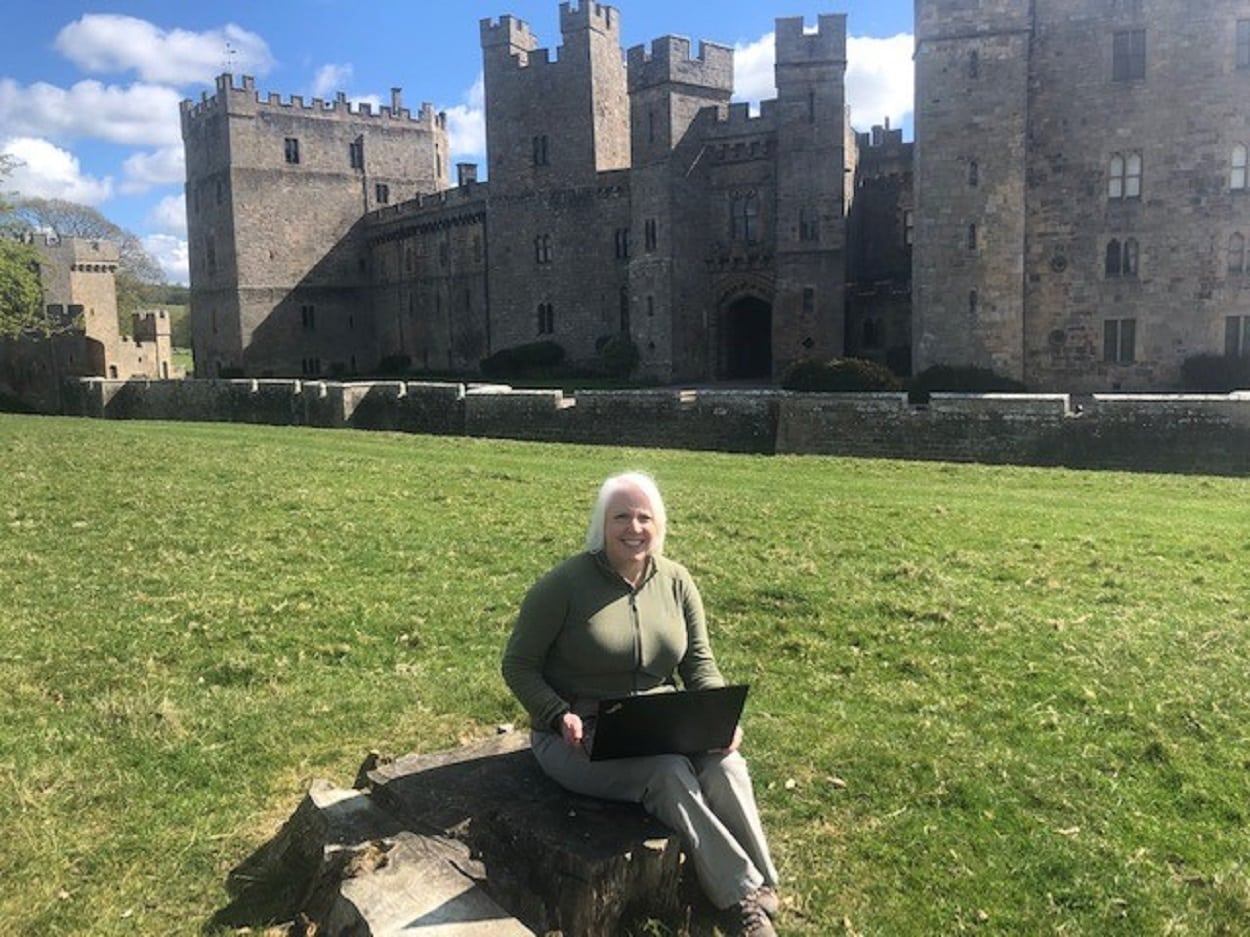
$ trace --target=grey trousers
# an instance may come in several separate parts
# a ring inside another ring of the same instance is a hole
[[[532,749],[543,771],[567,790],[584,795],[613,800],[641,803],[646,810],[680,835],[706,895],[717,908],[731,907],[763,884],[776,885],[778,878],[762,829],[745,760],[738,753],[689,756],[671,755],[592,762],[583,750],[568,746],[559,735],[537,731],[531,733]]]

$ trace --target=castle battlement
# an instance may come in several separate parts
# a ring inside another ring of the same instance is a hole
[[[560,27],[563,35],[585,30],[593,30],[604,34],[619,41],[620,23],[620,15],[618,10],[610,5],[598,3],[593,0],[580,0],[579,6],[575,8],[568,2],[561,2],[560,7]]]
[[[846,14],[823,14],[818,17],[817,31],[807,32],[804,17],[776,18],[775,26],[776,62],[780,65],[825,62],[846,62]]]
[[[633,91],[673,83],[691,85],[732,93],[734,58],[733,49],[726,46],[700,41],[698,58],[691,57],[691,41],[683,37],[665,36],[653,41],[649,49],[641,44],[628,50],[627,59],[629,90]]]
[[[526,22],[510,15],[504,15],[496,22],[489,18],[480,19],[480,41],[483,49],[500,47],[527,52],[534,50],[538,45],[538,39]]]
[[[380,122],[399,121],[428,125],[432,128],[445,128],[445,114],[435,111],[432,103],[424,102],[416,115],[402,104],[400,88],[391,88],[391,106],[381,106],[376,109],[368,102],[361,102],[353,107],[344,92],[338,92],[332,102],[317,97],[306,102],[302,95],[291,95],[286,100],[276,92],[269,92],[263,100],[256,90],[253,76],[241,75],[241,84],[236,84],[231,73],[223,73],[216,78],[216,94],[203,93],[199,102],[184,100],[180,105],[183,122],[194,121],[214,113],[259,113],[267,110],[299,111],[301,117],[320,117],[346,121],[375,120]]]

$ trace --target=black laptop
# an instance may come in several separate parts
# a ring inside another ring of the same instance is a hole
[[[727,748],[731,741],[743,709],[749,686],[743,684],[717,688],[645,694],[604,700],[600,702],[590,747],[590,760],[594,761],[671,753],[690,754]]]

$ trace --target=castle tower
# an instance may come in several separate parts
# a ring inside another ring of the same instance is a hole
[[[692,58],[690,40],[681,37],[667,36],[654,41],[650,47],[638,46],[629,49],[627,63],[631,118],[631,162],[635,169],[666,158],[683,138],[698,112],[706,107],[721,107],[729,103],[733,90],[733,50],[724,46],[700,41],[698,58]]]
[[[367,314],[365,251],[351,236],[355,225],[368,211],[448,187],[448,150],[445,118],[426,105],[415,115],[403,106],[398,88],[392,90],[391,104],[375,113],[368,104],[353,109],[341,92],[335,101],[258,98],[252,78],[244,76],[240,87],[226,73],[217,79],[216,94],[182,103],[181,115],[187,174],[186,195],[190,259],[192,333],[197,372],[204,377],[232,374],[317,376],[373,367],[377,359]]]
[[[528,190],[591,183],[597,172],[629,166],[629,146],[626,75],[621,53],[619,12],[613,7],[590,0],[582,0],[576,9],[568,2],[559,4],[562,44],[555,59],[549,49],[542,48],[526,23],[510,16],[481,20],[489,178],[494,190]]]
[[[1011,0],[985,0],[972,6],[961,0],[917,0],[915,74],[915,243],[913,253],[913,367],[916,373],[934,364],[975,365],[1020,380],[1024,371],[1024,286],[1023,261],[1026,239],[1027,130],[1033,5]]]
[[[846,182],[848,125],[845,104],[846,16],[819,15],[816,31],[806,31],[802,17],[776,19],[776,75],[778,95],[774,108],[776,124],[776,262],[777,278],[772,321],[774,376],[778,376],[790,362],[803,357],[833,357],[841,354],[844,346],[844,317]]]

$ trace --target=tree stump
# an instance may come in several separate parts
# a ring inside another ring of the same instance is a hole
[[[542,774],[529,749],[528,734],[510,732],[452,751],[404,757],[384,765],[366,761],[354,791],[317,781],[278,835],[232,871],[226,883],[233,902],[217,914],[215,923],[231,925],[289,922],[287,934],[375,937],[385,934],[419,935],[425,928],[443,937],[508,937],[530,933],[585,937],[618,937],[626,920],[653,918],[680,925],[691,898],[678,838],[636,805],[604,802],[571,795]]]

